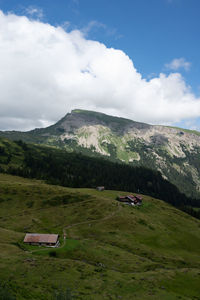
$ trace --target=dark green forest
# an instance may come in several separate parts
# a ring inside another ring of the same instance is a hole
[[[105,159],[95,158],[89,157],[79,153],[69,153],[65,151],[49,147],[27,144],[21,140],[13,142],[1,138],[0,155],[0,171],[14,175],[45,180],[47,183],[77,188],[94,188],[97,186],[105,186],[106,189],[125,191],[149,195],[163,200],[188,213],[197,218],[200,218],[200,210],[194,208],[200,208],[200,200],[188,197],[179,191],[177,187],[163,178],[160,172],[143,167],[134,167],[126,165],[122,163],[117,163],[111,162]]]

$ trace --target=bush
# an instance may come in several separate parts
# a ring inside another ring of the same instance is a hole
[[[54,257],[58,256],[57,255],[56,251],[54,250],[53,250],[49,252],[49,256]]]
[[[12,294],[11,293],[9,288],[7,284],[5,283],[0,283],[0,299],[3,300],[16,300],[16,297]]]
[[[28,208],[32,208],[34,204],[34,201],[31,200],[26,203],[26,204]]]
[[[138,223],[142,225],[147,226],[147,223],[144,219],[140,219],[139,218]]]

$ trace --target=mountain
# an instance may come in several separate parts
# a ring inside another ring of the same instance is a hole
[[[132,207],[118,202],[114,199],[119,195],[126,195],[126,192],[112,190],[100,192],[93,189],[78,189],[46,184],[41,181],[0,174],[0,299],[33,300],[79,299],[84,300],[134,299],[138,300],[145,299],[153,300],[168,299],[172,300],[179,299],[189,300],[199,298],[200,262],[200,221],[158,199],[143,195],[143,205],[139,207]],[[35,233],[58,233],[61,244],[59,248],[48,248],[24,245],[23,240],[26,232]],[[60,295],[66,289],[70,290],[74,297]],[[63,240],[63,233],[66,233],[66,241]],[[4,296],[7,288],[7,296],[1,297],[4,290]]]
[[[103,156],[109,160],[121,162],[134,166],[143,166],[160,171],[163,177],[177,186],[181,191],[190,196],[196,197],[200,197],[200,132],[171,127],[145,124],[122,118],[115,117],[96,112],[76,109],[69,113],[54,125],[41,129],[37,129],[27,132],[20,132],[14,131],[0,132],[0,136],[9,138],[15,140],[20,139],[27,142],[42,144],[61,148],[71,152],[74,151],[93,156]]]

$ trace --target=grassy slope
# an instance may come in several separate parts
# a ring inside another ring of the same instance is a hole
[[[48,185],[36,180],[31,180],[0,174],[0,279],[8,281],[17,295],[17,299],[49,299],[54,289],[68,287],[77,294],[77,299],[116,299],[120,296],[124,299],[199,299],[200,289],[200,222],[169,205],[159,200],[144,195],[144,203],[142,207],[135,208],[118,203],[114,198],[120,193],[116,191],[97,192],[91,189],[74,189]],[[48,232],[61,234],[62,247],[52,253],[55,257],[49,255],[52,250],[34,247],[24,247],[22,240],[26,231],[44,233]],[[62,238],[63,230],[67,232],[67,239],[65,245]]]
[[[167,127],[177,129],[181,131],[186,132],[191,134],[200,135],[200,131],[195,130],[191,130],[178,127],[172,126],[165,126]]]

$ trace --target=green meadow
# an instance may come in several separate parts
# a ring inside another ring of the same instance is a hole
[[[42,181],[26,179],[9,175],[0,174],[0,281],[6,284],[10,292],[19,300],[30,299],[54,299],[53,294],[57,291],[69,289],[75,299],[97,300],[104,299],[150,299],[154,300],[193,299],[200,299],[200,221],[162,201],[148,196],[143,195],[143,205],[139,207],[133,207],[120,203],[115,200],[118,195],[126,195],[126,192],[112,191],[99,192],[93,189],[78,189],[46,184]],[[60,237],[60,248],[50,248],[24,245],[23,240],[26,232],[49,233],[58,233]],[[64,231],[67,238],[63,239]]]

